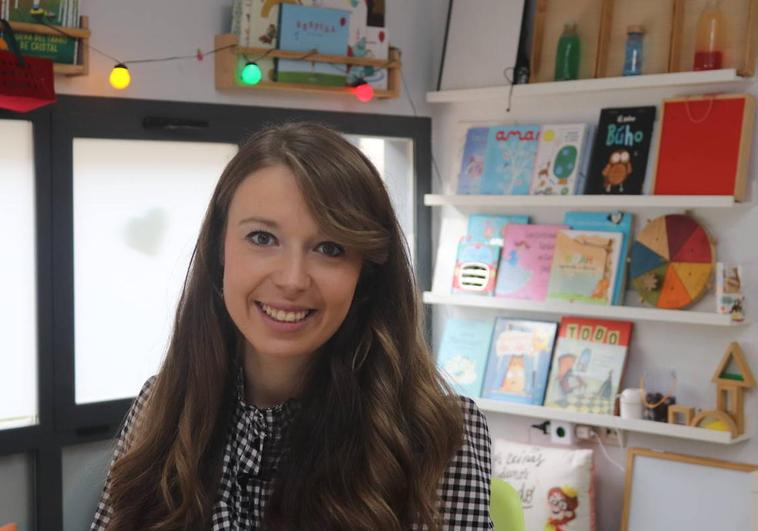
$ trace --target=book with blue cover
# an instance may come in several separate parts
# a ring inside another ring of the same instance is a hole
[[[292,4],[280,4],[278,48],[284,50],[306,52],[316,50],[319,54],[347,56],[350,15],[349,11]],[[346,86],[346,67],[343,65],[302,60],[277,59],[277,82],[307,84],[315,84],[329,86]]]
[[[539,138],[541,129],[539,125],[503,125],[489,128],[484,172],[481,180],[480,193],[495,195],[528,195],[537,152]]]
[[[485,160],[489,131],[489,127],[471,127],[467,132],[458,180],[457,194],[471,194],[475,195],[481,193],[481,183],[485,168]]]
[[[482,397],[509,402],[536,405],[543,405],[554,343],[557,330],[557,323],[540,321],[520,320],[500,317],[496,320],[490,344],[490,350],[482,393]]]
[[[617,232],[623,235],[618,263],[618,271],[614,283],[612,293],[612,305],[622,305],[626,286],[626,264],[629,251],[633,217],[631,213],[616,211],[618,212],[567,212],[564,216],[564,223],[574,230],[598,231],[603,232]]]
[[[530,218],[525,215],[497,215],[476,214],[469,216],[468,222],[467,235],[472,241],[480,241],[495,245],[503,246],[505,228],[510,224],[528,224]]]
[[[479,398],[486,365],[493,325],[493,320],[457,319],[447,319],[437,358],[437,364],[442,374],[458,393],[473,398]]]

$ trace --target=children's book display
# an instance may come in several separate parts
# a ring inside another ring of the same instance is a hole
[[[585,231],[564,229],[558,232],[556,238],[547,297],[552,300],[557,300],[608,305],[612,303],[613,291],[618,273],[620,252],[623,242],[623,234],[615,232]]]
[[[656,112],[656,106],[609,108],[602,109],[594,142],[587,182],[584,194],[641,194],[643,187]]]
[[[586,413],[613,414],[613,405],[623,373],[632,330],[632,322],[564,317],[561,321],[551,367],[545,402],[544,406]]]
[[[632,246],[630,272],[631,284],[643,301],[658,308],[673,309],[680,309],[695,303],[706,291],[710,283],[715,263],[715,249],[711,239],[704,227],[687,215],[679,214],[660,216],[649,222],[640,232]]]
[[[79,27],[79,0],[6,0],[0,2],[0,18],[13,22],[19,22],[35,24],[43,23],[49,25],[69,27]],[[55,63],[64,64],[75,64],[78,51],[78,39],[60,34],[45,34],[14,31],[16,41],[22,54],[51,60]]]
[[[496,320],[490,344],[490,350],[482,394],[484,398],[494,399],[509,402],[542,405],[546,387],[557,324],[550,322],[519,320],[501,317]]]
[[[723,94],[725,95],[692,96],[664,100],[661,122],[660,145],[653,193],[660,195],[733,195],[738,200],[744,200],[746,189],[750,150],[755,117],[755,98],[750,94]]]
[[[556,240],[556,236],[560,230],[564,229],[565,225],[548,225],[540,224],[522,225],[510,224],[505,229],[505,237],[501,255],[495,291],[496,296],[517,299],[525,299],[539,301],[545,300],[547,291]]]
[[[571,195],[579,193],[583,190],[587,170],[585,162],[589,161],[589,157],[584,156],[587,149],[591,129],[589,124],[557,124],[543,125],[541,129],[537,152],[530,189],[530,194],[543,195]]]
[[[280,5],[278,49],[304,52],[316,50],[319,54],[332,55],[347,55],[350,11],[315,7],[293,4]],[[285,59],[277,59],[277,80],[281,82],[318,84],[328,86],[344,86],[346,82],[346,73],[344,65]]]
[[[485,371],[493,325],[492,320],[458,319],[448,319],[446,323],[438,354],[437,364],[441,372],[458,393],[473,398],[479,397]]]
[[[567,212],[564,216],[564,223],[573,230],[585,230],[609,232],[616,232],[623,235],[618,262],[618,272],[613,285],[612,298],[612,305],[622,305],[625,290],[626,268],[626,263],[629,251],[633,219],[632,213],[616,211],[617,212]]]

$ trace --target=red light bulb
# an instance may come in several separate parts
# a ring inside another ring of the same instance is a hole
[[[355,88],[355,95],[358,100],[362,102],[368,102],[372,100],[374,96],[374,91],[373,86],[367,83],[363,83]]]

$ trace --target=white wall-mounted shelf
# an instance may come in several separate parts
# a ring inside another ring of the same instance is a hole
[[[542,314],[554,314],[580,316],[637,321],[650,321],[715,326],[735,326],[746,322],[737,323],[733,322],[730,315],[724,315],[713,312],[706,312],[683,310],[668,310],[644,307],[614,306],[574,303],[559,301],[536,301],[509,299],[487,296],[450,294],[443,294],[431,292],[423,292],[423,303],[435,305],[451,305]]]
[[[723,69],[707,71],[655,74],[636,76],[602,78],[555,82],[536,83],[513,86],[513,98],[552,96],[579,94],[602,91],[652,89],[665,87],[702,88],[707,92],[709,88],[723,90],[723,84],[732,84],[738,86],[752,81],[752,78],[746,78],[738,75],[736,69]],[[510,84],[502,86],[427,92],[427,102],[434,103],[477,102],[488,100],[506,100],[511,89]]]
[[[486,209],[492,211],[519,208],[568,208],[581,210],[590,209],[640,210],[658,208],[691,209],[748,207],[750,203],[737,203],[733,196],[697,196],[633,195],[574,195],[562,196],[540,195],[455,195],[425,194],[424,199],[425,206],[450,206],[462,209]]]
[[[521,416],[539,419],[564,421],[580,425],[586,425],[616,429],[626,432],[632,432],[650,434],[727,445],[740,443],[749,439],[749,435],[743,435],[733,438],[729,432],[724,432],[695,427],[636,419],[625,419],[617,416],[575,412],[541,406],[517,404],[488,399],[478,398],[475,403],[484,411]]]

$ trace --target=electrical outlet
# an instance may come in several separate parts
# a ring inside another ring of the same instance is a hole
[[[606,427],[594,427],[595,432],[605,446],[625,446],[625,433],[622,431]]]

